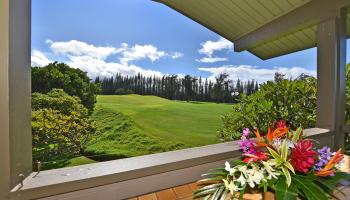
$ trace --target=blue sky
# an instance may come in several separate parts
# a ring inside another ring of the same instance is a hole
[[[255,79],[261,82],[271,78],[274,71],[278,70],[290,76],[297,76],[297,73],[305,72],[314,75],[316,67],[316,48],[310,49],[285,56],[264,61],[247,52],[235,53],[232,49],[232,44],[206,28],[163,5],[149,0],[32,0],[32,65],[42,66],[52,61],[61,61],[88,72],[91,77],[98,76],[109,76],[117,72],[130,75],[140,72],[149,75],[177,74],[182,75],[187,74],[212,78],[219,73],[225,72],[230,74],[231,78]]]

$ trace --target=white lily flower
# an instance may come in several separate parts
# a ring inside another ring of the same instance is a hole
[[[230,164],[227,160],[225,163],[225,170],[229,172],[230,172],[231,168]]]
[[[230,163],[226,161],[225,164],[225,170],[229,172],[231,176],[236,172],[236,169],[235,168],[231,168]]]
[[[245,174],[247,170],[247,166],[246,165],[242,165],[238,167],[238,170],[242,172],[244,174]]]
[[[233,191],[237,192],[238,191],[242,190],[243,188],[238,187],[237,185],[233,184],[233,182],[231,182]],[[232,194],[233,194],[233,193],[232,192]]]
[[[261,180],[265,179],[264,178],[263,172],[262,174],[261,171],[255,171],[255,172],[252,177],[253,181],[257,184],[260,184]]]
[[[247,180],[248,185],[252,188],[256,187],[255,186],[253,179],[250,175]]]
[[[223,181],[226,188],[227,189],[229,189],[229,184],[227,180],[225,179],[221,180]]]
[[[243,189],[241,188],[240,188],[236,185],[232,182],[234,181],[228,182],[227,180],[223,179],[223,181],[227,190],[229,190],[231,194],[233,194],[238,191],[241,190]]]
[[[241,186],[245,185],[247,181],[246,180],[243,174],[241,174],[241,175],[236,181],[240,183]]]

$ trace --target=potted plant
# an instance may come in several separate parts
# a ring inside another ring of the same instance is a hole
[[[320,149],[316,149],[313,141],[302,137],[303,130],[300,128],[292,132],[284,121],[279,121],[273,128],[269,128],[266,134],[263,137],[258,130],[254,131],[256,138],[250,138],[250,130],[247,128],[242,132],[240,144],[242,151],[242,159],[231,162],[226,162],[225,167],[213,169],[203,175],[205,177],[198,182],[199,189],[194,194],[194,198],[213,199],[262,199],[293,200],[298,198],[302,199],[317,200],[325,200],[334,197],[333,193],[336,189],[337,185],[341,180],[350,178],[349,174],[338,171],[336,167],[342,161],[344,156],[340,150],[333,152],[326,146]]]

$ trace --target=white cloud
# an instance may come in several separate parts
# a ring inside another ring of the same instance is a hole
[[[33,66],[37,66],[41,67],[46,65],[52,62],[54,62],[47,58],[45,54],[37,50],[33,50],[31,54],[31,65]]]
[[[104,59],[113,54],[119,53],[122,50],[112,47],[102,47],[96,46],[79,41],[75,40],[71,40],[66,42],[54,42],[50,40],[47,40],[46,43],[50,45],[50,49],[56,54],[60,55],[81,56],[88,56],[101,59]]]
[[[223,38],[219,38],[219,40],[217,41],[207,41],[201,44],[202,48],[198,51],[199,53],[204,54],[208,56],[212,56],[215,51],[218,51],[226,49],[232,49],[233,47],[233,43]]]
[[[153,62],[167,55],[166,52],[162,51],[158,51],[157,48],[152,45],[134,45],[133,47],[129,48],[126,47],[122,52],[122,56],[124,56],[120,59],[121,63],[127,63],[131,61],[136,61],[142,59],[148,58],[149,59]]]
[[[108,77],[113,76],[117,73],[119,73],[125,75],[136,75],[140,73],[146,76],[151,76],[155,75],[158,76],[162,76],[162,73],[158,71],[144,69],[141,67],[134,65],[128,65],[120,63],[114,62],[107,62],[103,60],[90,57],[86,56],[78,56],[76,57],[71,57],[70,61],[66,63],[72,67],[81,69],[82,70],[88,72],[89,77],[94,77],[101,76]]]
[[[150,45],[135,45],[129,49],[127,44],[123,42],[123,48],[121,51],[122,57],[120,58],[120,62],[123,63],[128,63],[132,61],[135,61],[143,59],[148,59],[152,61],[153,62],[160,59],[161,58],[165,57],[169,57],[173,59],[177,59],[183,57],[183,54],[179,52],[172,52],[168,53],[164,51],[159,51],[156,46]]]
[[[222,61],[227,61],[228,59],[229,58],[219,57],[213,57],[213,54],[218,51],[227,50],[233,49],[233,43],[229,41],[224,38],[220,38],[216,41],[207,41],[201,44],[202,48],[198,50],[198,53],[203,54],[207,57],[199,58],[201,59],[196,59],[197,62],[210,63],[212,63]]]
[[[228,58],[218,57],[204,57],[200,59],[196,59],[197,62],[210,63],[212,63],[224,61],[228,61]]]
[[[177,59],[180,58],[184,56],[184,54],[180,52],[172,52],[168,55],[173,59]]]
[[[201,67],[197,69],[199,70],[211,73],[210,78],[214,80],[215,77],[222,73],[226,73],[229,74],[229,78],[233,80],[237,80],[238,78],[244,81],[251,80],[253,79],[260,83],[265,82],[269,80],[273,80],[275,72],[278,72],[286,75],[286,78],[295,78],[302,73],[313,76],[316,76],[316,71],[307,69],[300,67],[294,67],[290,68],[282,67],[275,67],[271,69],[254,66],[246,65],[223,65],[225,66],[210,68]]]
[[[153,62],[163,57],[167,57],[173,59],[181,58],[183,54],[179,52],[172,52],[168,53],[164,51],[159,51],[154,45],[139,45],[137,44],[131,47],[127,43],[122,43],[120,47],[102,46],[98,46],[75,40],[60,42],[55,42],[50,39],[45,42],[49,45],[51,52],[45,54],[53,54],[58,62],[64,62],[74,68],[78,68],[86,72],[92,78],[99,76],[113,76],[117,73],[120,73],[124,75],[134,75],[141,73],[146,76],[162,76],[163,74],[158,71],[145,69],[134,64],[130,64],[130,62],[144,59],[148,59]],[[42,52],[35,50],[32,53],[32,66],[44,66],[53,61],[52,61]],[[107,56],[115,55],[117,56],[116,60],[120,62],[107,61]]]

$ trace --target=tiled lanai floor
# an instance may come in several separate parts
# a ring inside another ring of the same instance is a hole
[[[190,184],[179,186],[172,188],[164,190],[149,194],[144,195],[130,199],[131,200],[192,200],[193,198],[193,193],[197,188],[196,183],[191,183],[193,184]],[[339,196],[339,199],[344,200],[350,200],[350,186],[344,187],[339,188],[348,196],[345,197],[342,195]],[[346,156],[345,158],[345,162],[342,166],[341,171],[345,171],[350,173],[350,156]]]

